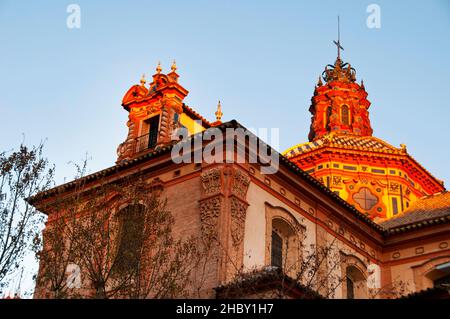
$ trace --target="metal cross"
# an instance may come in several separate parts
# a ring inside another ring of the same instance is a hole
[[[341,48],[343,50],[345,49],[341,46],[340,41],[340,24],[339,15],[338,17],[338,39],[337,41],[333,41],[336,46],[337,46],[338,58],[340,61],[340,52]]]

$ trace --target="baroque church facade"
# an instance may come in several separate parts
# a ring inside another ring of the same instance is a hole
[[[248,161],[251,150],[248,140],[236,140],[231,157],[235,159],[240,145],[245,152],[247,160],[241,161],[174,163],[172,156],[174,130],[184,128],[193,140],[201,139],[197,147],[204,149],[212,142],[201,138],[211,128],[224,133],[227,129],[246,129],[237,121],[221,122],[222,111],[219,103],[215,122],[210,122],[183,102],[188,92],[180,83],[175,62],[170,73],[164,74],[159,64],[150,84],[143,78],[140,84],[133,85],[124,96],[122,106],[128,113],[128,134],[125,141],[119,145],[117,163],[112,167],[83,177],[83,189],[76,188],[80,181],[73,181],[36,195],[28,201],[48,216],[43,240],[57,218],[61,217],[54,204],[57,197],[72,197],[77,191],[88,195],[100,183],[115,183],[126,177],[138,176],[150,185],[158,185],[174,218],[173,231],[177,237],[195,236],[220,243],[215,256],[207,265],[201,292],[203,298],[242,297],[263,297],[274,288],[279,277],[273,276],[274,270],[281,269],[285,275],[283,282],[294,282],[287,293],[288,298],[314,297],[347,298],[387,298],[398,283],[407,284],[398,295],[419,293],[448,283],[450,272],[450,197],[442,182],[433,176],[410,155],[403,144],[398,148],[373,136],[368,111],[370,103],[363,83],[357,84],[355,69],[338,57],[334,65],[328,65],[315,87],[310,109],[312,120],[308,142],[299,144],[280,154],[272,150],[280,164],[275,174],[262,174],[264,163]],[[318,274],[309,287],[303,281],[295,282],[296,265],[322,248],[332,245],[333,252],[340,258],[333,265],[328,259],[315,270]],[[235,290],[237,270],[251,272],[258,280],[252,281],[254,290]],[[50,298],[49,286],[37,284],[34,298]],[[90,295],[89,283],[83,281],[82,294]],[[320,280],[327,288],[334,287],[332,296],[326,293],[327,289],[317,284]],[[249,137],[259,141],[258,137],[248,133]],[[44,266],[41,261],[39,277]]]

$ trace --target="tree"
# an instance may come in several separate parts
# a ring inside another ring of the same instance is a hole
[[[9,280],[8,276],[20,267],[20,264],[24,256],[36,242],[34,240],[38,238],[43,216],[32,206],[24,200],[33,194],[44,191],[52,184],[54,172],[54,168],[50,166],[46,158],[43,157],[43,144],[36,146],[28,147],[21,143],[18,150],[0,153],[0,291],[9,284]]]
[[[172,233],[173,217],[166,207],[166,200],[162,198],[160,186],[154,183],[149,184],[137,176],[129,176],[115,182],[101,183],[92,188],[87,187],[83,178],[79,179],[75,189],[70,196],[62,195],[52,202],[48,221],[44,235],[44,245],[40,253],[41,267],[37,285],[48,292],[47,297],[56,298],[82,297],[103,298],[174,298],[188,295],[188,285],[191,281],[193,272],[203,260],[204,251],[198,238],[191,237],[183,240],[174,238]],[[81,268],[82,284],[80,289],[75,289],[67,280],[67,268],[71,263]]]
[[[311,245],[307,248],[304,244],[307,234],[301,234],[299,245],[295,247],[297,251],[289,250],[289,245],[283,245],[284,250],[281,254],[282,258],[281,266],[271,266],[257,267],[246,270],[242,267],[238,268],[233,262],[232,258],[227,255],[228,262],[234,265],[235,277],[228,283],[217,288],[216,291],[219,298],[248,298],[246,297],[277,299],[293,298],[298,299],[324,299],[334,298],[338,290],[350,279],[344,268],[357,266],[356,262],[342,251],[336,237],[328,241],[321,238],[322,245]],[[407,284],[395,279],[391,284],[377,288],[369,288],[366,279],[354,284],[354,289],[360,289],[365,292],[360,298],[372,299],[381,298],[389,299],[398,298],[407,293]],[[270,245],[266,248],[270,251]],[[293,254],[296,258],[290,258]]]
[[[240,298],[248,296],[259,298],[284,299],[287,298],[304,298],[308,299],[319,298],[332,298],[345,279],[338,270],[342,262],[342,257],[337,248],[336,238],[329,243],[320,246],[312,245],[305,247],[304,243],[305,235],[302,234],[302,239],[296,249],[297,257],[293,259],[287,257],[294,252],[289,250],[286,244],[285,249],[282,253],[282,261],[281,266],[272,266],[256,267],[252,269],[235,268],[236,273],[234,278],[229,284],[219,287],[217,290],[219,298]],[[266,248],[270,250],[270,246]]]
[[[49,207],[40,207],[47,210],[49,217],[46,222],[45,227],[42,233],[42,240],[35,247],[36,258],[39,260],[39,272],[36,279],[36,286],[35,293],[39,294],[39,289],[47,290],[46,296],[54,299],[67,298],[72,285],[68,277],[67,271],[71,264],[76,265],[75,247],[75,243],[72,239],[74,227],[77,223],[76,219],[77,215],[76,212],[80,204],[82,190],[85,184],[82,178],[86,175],[87,165],[87,157],[80,165],[73,163],[76,169],[76,174],[73,179],[81,181],[75,185],[74,195],[69,197],[65,197],[58,195]],[[32,197],[27,200],[33,202]]]
[[[396,277],[392,282],[379,288],[373,289],[369,289],[368,295],[368,299],[379,299],[377,298],[386,299],[395,299],[403,297],[407,295],[411,290],[410,284]]]

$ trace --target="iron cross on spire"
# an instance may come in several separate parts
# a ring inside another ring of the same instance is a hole
[[[334,43],[337,47],[338,58],[340,61],[340,52],[341,48],[343,50],[345,49],[341,46],[340,41],[340,24],[339,15],[338,17],[338,39],[337,41],[333,41]]]

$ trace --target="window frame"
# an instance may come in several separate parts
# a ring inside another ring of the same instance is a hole
[[[283,252],[284,242],[283,237],[274,230],[272,230],[271,241],[271,266],[273,266],[281,268],[283,267]]]

